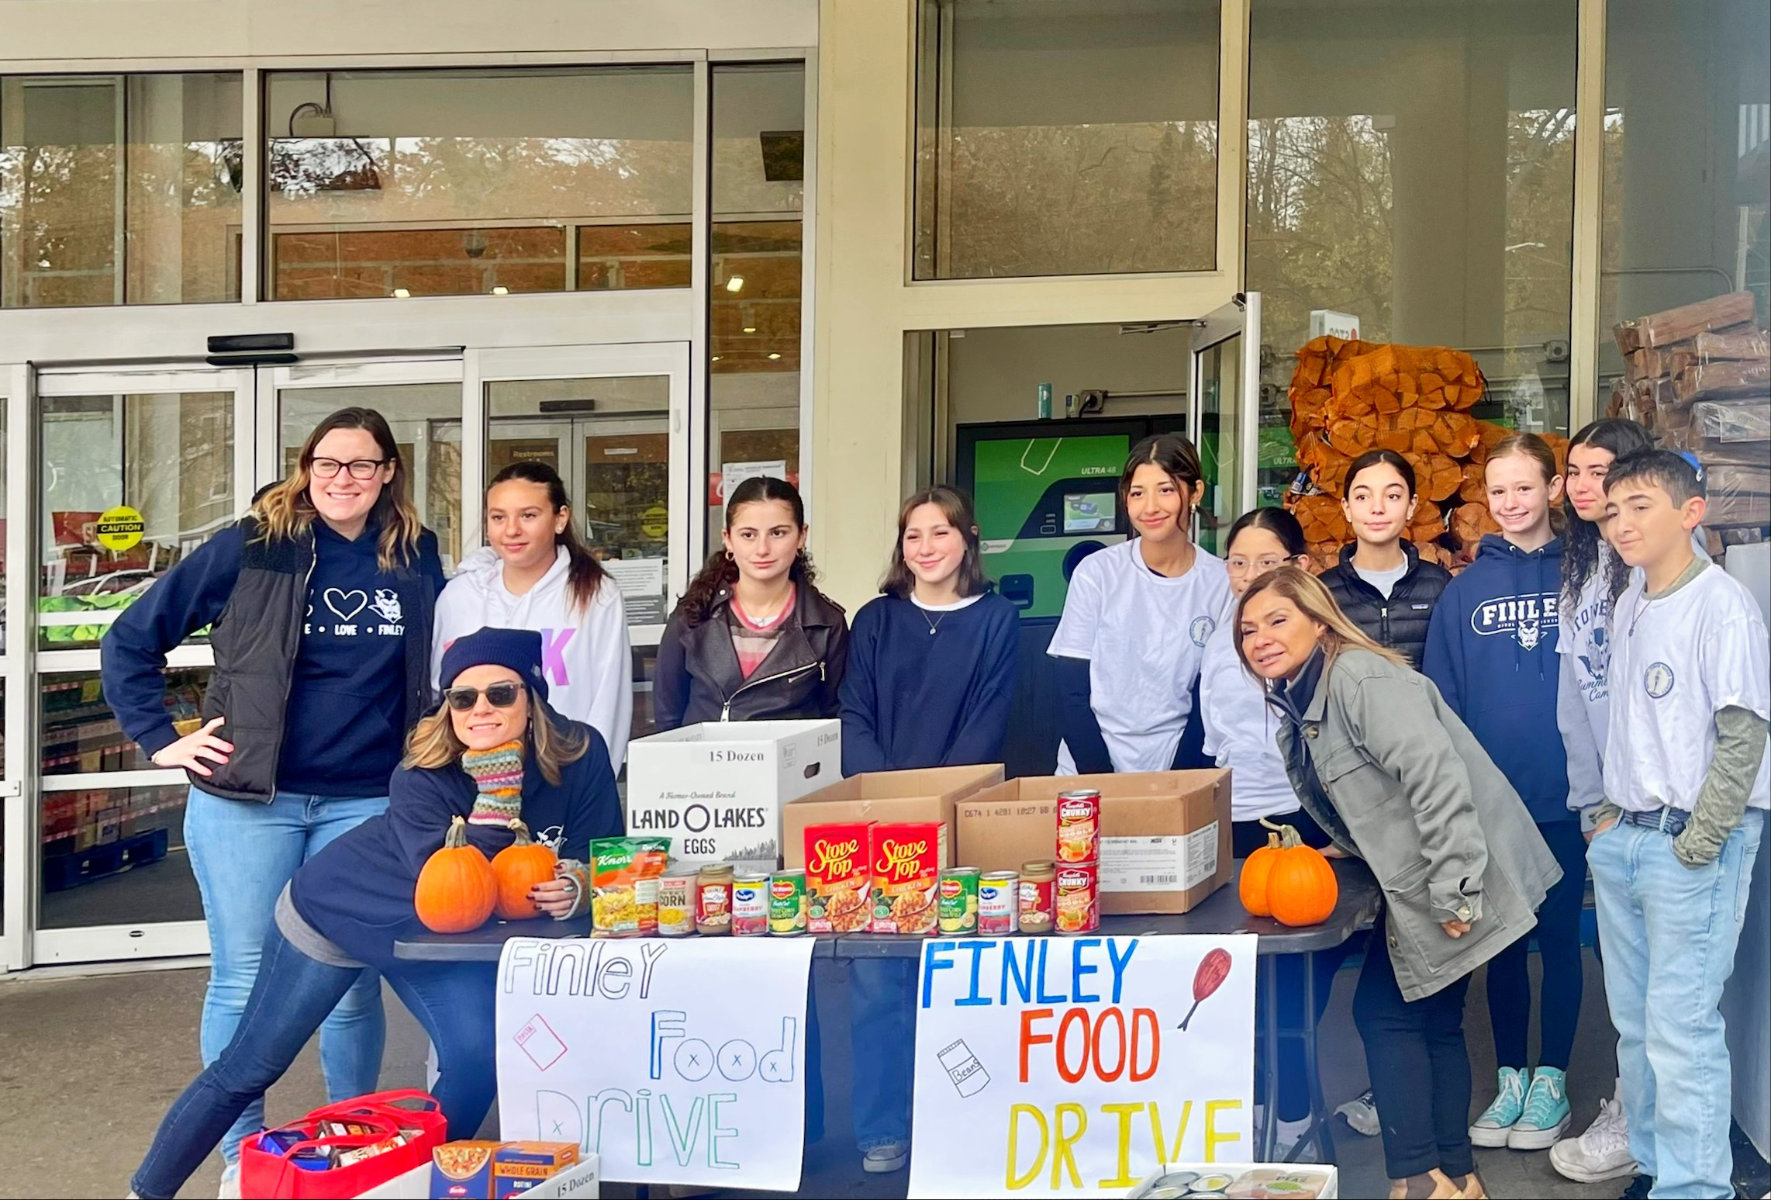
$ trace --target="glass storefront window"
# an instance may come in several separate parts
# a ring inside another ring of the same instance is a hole
[[[1130,0],[1105,6],[1085,0],[922,0],[919,30],[914,278],[928,279],[1210,270],[1215,267],[1219,16],[1217,0]]]
[[[1572,0],[1453,0],[1433,5],[1384,0],[1362,7],[1355,21],[1339,8],[1300,0],[1253,0],[1251,15],[1247,205],[1247,287],[1264,295],[1263,338],[1284,360],[1308,339],[1312,309],[1353,313],[1366,340],[1454,346],[1474,353],[1489,380],[1488,404],[1476,414],[1531,430],[1566,430],[1571,287],[1577,4]]]
[[[714,218],[711,233],[713,268],[710,309],[710,426],[707,500],[709,551],[720,545],[727,475],[773,474],[798,482],[800,467],[800,359],[802,299],[804,67],[800,63],[717,66],[712,70]]]
[[[39,685],[41,732],[40,770],[44,776],[155,769],[155,765],[121,729],[103,695],[100,674],[96,672],[44,674]],[[210,668],[178,668],[165,671],[167,715],[182,732],[195,728],[190,722],[198,721],[203,693]]]
[[[318,299],[689,286],[686,223],[692,206],[693,76],[688,66],[282,72],[268,76],[266,108],[269,264],[266,291],[271,299]]]
[[[233,438],[234,395],[232,391],[43,397],[41,406],[39,639],[43,649],[63,649],[96,643],[115,612],[128,605],[169,568],[235,517]],[[143,527],[139,542],[116,551],[100,543],[97,528],[101,515],[121,505],[139,512]]]
[[[1755,293],[1760,324],[1767,318],[1767,275],[1771,267],[1771,81],[1764,48],[1771,43],[1771,10],[1760,0],[1612,0],[1608,6],[1599,350],[1600,378],[1615,378],[1624,368],[1611,328],[1619,321],[1741,290]]]
[[[238,299],[240,274],[242,82],[238,73],[0,77],[0,308],[215,302]]]
[[[293,470],[308,434],[327,416],[343,407],[360,406],[377,410],[387,419],[407,468],[411,495],[423,524],[436,534],[445,571],[452,571],[460,557],[461,449],[461,391],[459,383],[433,382],[301,387],[286,387],[279,390],[280,428],[280,460],[284,479]]]
[[[486,480],[516,461],[540,461],[554,468],[563,478],[581,531],[621,589],[629,625],[660,625],[668,618],[668,537],[670,525],[670,384],[667,375],[571,379],[535,379],[488,382],[485,386],[490,417]]]
[[[183,829],[187,784],[46,790],[41,798],[39,838],[41,903],[38,928],[51,929],[203,919],[200,895],[184,848]]]

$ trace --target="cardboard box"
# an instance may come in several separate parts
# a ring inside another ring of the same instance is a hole
[[[600,1193],[599,1160],[597,1154],[582,1154],[578,1162],[553,1176],[538,1182],[524,1194],[524,1200],[596,1200]],[[425,1164],[395,1177],[361,1194],[357,1200],[429,1200],[432,1166]]]
[[[957,855],[960,862],[984,871],[1017,870],[1028,860],[1055,858],[1056,798],[1063,791],[1092,788],[1101,792],[1100,888],[1102,914],[1186,913],[1228,882],[1233,872],[1229,770],[1209,770],[1016,779],[957,803]]]
[[[627,833],[670,836],[672,857],[685,861],[729,861],[755,870],[774,870],[781,853],[781,806],[841,778],[840,721],[806,721],[709,723],[690,726],[633,741],[628,746]]]
[[[956,804],[963,799],[1002,784],[1005,769],[999,764],[859,774],[787,803],[782,810],[783,860],[787,868],[805,868],[804,832],[808,825],[857,822],[902,822],[937,821],[947,827],[942,867],[954,865]]]

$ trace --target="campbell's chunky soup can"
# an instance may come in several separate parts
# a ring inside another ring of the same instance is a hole
[[[731,897],[731,931],[734,936],[765,936],[769,931],[770,877],[767,873],[741,873],[734,876]]]
[[[978,885],[978,932],[985,936],[1000,936],[1017,933],[1019,925],[1019,875],[1015,872],[990,872],[981,876]]]
[[[1055,864],[1048,860],[1034,860],[1022,864],[1019,883],[1019,932],[1030,934],[1048,934],[1052,931],[1055,908],[1054,892],[1056,872]]]
[[[979,896],[980,874],[978,868],[958,867],[943,870],[940,876],[938,900],[938,924],[941,933],[949,935],[971,935],[979,931]]]
[[[1056,804],[1057,828],[1056,853],[1059,863],[1093,862],[1097,860],[1099,831],[1100,793],[1093,789],[1081,789],[1059,793]]]
[[[806,933],[808,917],[807,908],[806,872],[801,869],[789,869],[775,872],[770,880],[768,918],[770,934],[778,936],[791,936]]]
[[[696,885],[696,932],[703,936],[722,936],[731,934],[732,898],[734,879],[734,868],[728,864],[711,864],[702,868],[698,874]]]
[[[1059,934],[1075,934],[1093,932],[1099,928],[1099,903],[1097,866],[1094,862],[1082,863],[1066,863],[1057,867],[1054,892],[1056,912],[1055,923]]]

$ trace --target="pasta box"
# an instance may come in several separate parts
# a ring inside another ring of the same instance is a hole
[[[1100,793],[1098,872],[1101,914],[1186,913],[1231,879],[1234,868],[1231,838],[1231,773],[1227,768],[1135,774],[1018,778],[963,799],[956,804],[957,854],[960,861],[983,871],[1019,870],[1026,861],[1055,859],[1058,793],[1090,788]]]
[[[840,722],[836,720],[703,723],[657,734],[629,743],[627,761],[626,816],[628,835],[661,835],[671,838],[671,852],[679,861],[730,862],[749,869],[773,871],[782,855],[781,807],[841,778]]]

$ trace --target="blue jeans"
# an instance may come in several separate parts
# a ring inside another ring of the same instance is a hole
[[[1598,928],[1605,947],[1603,966],[1610,1015],[1619,1036],[1618,1060],[1632,1156],[1655,1182],[1651,1197],[1732,1197],[1730,1144],[1731,1068],[1719,1001],[1732,970],[1765,813],[1749,809],[1714,861],[1698,870],[1685,867],[1672,854],[1672,837],[1657,829],[1620,824],[1595,837],[1587,852],[1595,889]]]
[[[264,1092],[284,1074],[316,1030],[364,974],[375,979],[373,971],[323,964],[298,951],[274,926],[262,948],[259,973],[232,1040],[172,1104],[130,1185],[143,1198],[172,1198],[249,1106],[261,1106]],[[388,976],[391,985],[438,1044],[441,1071],[433,1093],[449,1123],[450,1139],[473,1137],[495,1097],[495,963],[415,963]]]
[[[271,804],[218,798],[193,786],[188,794],[184,836],[204,907],[212,958],[200,1029],[201,1058],[207,1067],[230,1042],[252,991],[277,897],[298,868],[336,837],[387,809],[388,797],[342,798],[277,793]],[[376,1090],[385,1037],[379,980],[373,972],[365,972],[321,1027],[321,1061],[330,1100],[342,1100]],[[220,1142],[226,1164],[237,1164],[239,1143],[264,1126],[262,1100],[245,1108],[236,1124]]]
[[[856,958],[850,964],[850,1008],[853,1067],[852,1116],[857,1146],[863,1153],[886,1144],[909,1142],[915,1027],[915,993],[918,959]]]

